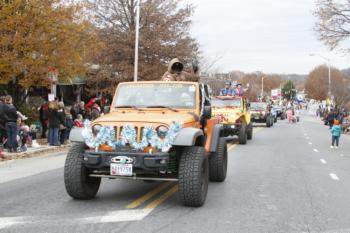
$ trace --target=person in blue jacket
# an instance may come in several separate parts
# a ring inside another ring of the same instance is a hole
[[[221,89],[220,92],[220,96],[232,96],[234,95],[234,91],[231,87],[231,82],[226,82],[225,84],[225,88]]]
[[[336,119],[335,121],[334,119],[334,123],[331,129],[332,139],[332,143],[331,148],[335,148],[337,149],[339,145],[339,141],[341,134],[342,130],[340,124],[339,125],[339,120]]]

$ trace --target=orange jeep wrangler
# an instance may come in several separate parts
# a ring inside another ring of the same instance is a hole
[[[64,173],[65,186],[69,195],[76,199],[93,199],[97,193],[100,185],[101,178],[109,178],[136,179],[148,181],[171,181],[178,182],[180,201],[187,206],[200,206],[204,204],[206,198],[208,186],[208,180],[220,182],[225,181],[227,168],[227,145],[223,133],[223,125],[218,123],[217,119],[211,118],[211,109],[207,86],[193,82],[172,82],[151,81],[147,82],[128,82],[119,84],[114,97],[109,113],[97,119],[89,125],[87,121],[84,128],[74,128],[70,134],[70,140],[74,143],[68,153],[65,164]]]

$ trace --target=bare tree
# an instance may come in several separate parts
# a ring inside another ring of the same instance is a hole
[[[142,0],[141,5],[140,32],[139,63],[139,75],[140,80],[159,80],[167,68],[167,64],[172,58],[177,57],[190,69],[192,60],[198,56],[199,52],[198,45],[195,39],[191,37],[189,31],[191,23],[191,17],[194,9],[191,5],[181,4],[181,1],[163,0]],[[137,0],[88,0],[88,8],[94,17],[95,24],[99,29],[99,34],[104,47],[101,51],[95,62],[104,67],[108,67],[109,72],[98,72],[102,75],[94,80],[102,79],[106,79],[105,75],[114,74],[107,78],[114,79],[118,82],[125,80],[131,80],[133,75],[134,57],[134,49],[136,14],[135,11]]]
[[[318,38],[333,50],[334,48],[340,47],[340,43],[346,40],[350,35],[350,0],[317,0],[316,5],[316,9],[313,14],[317,17],[318,21],[316,24],[315,30],[318,34]]]

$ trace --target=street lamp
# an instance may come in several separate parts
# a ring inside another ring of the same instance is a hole
[[[308,54],[311,56],[315,56],[317,55],[327,62],[328,66],[328,94],[330,98],[331,96],[331,68],[330,59],[323,56],[319,54]]]
[[[138,59],[139,41],[139,30],[140,12],[140,4],[141,0],[137,0],[136,11],[136,23],[135,34],[136,32],[135,39],[135,53],[134,70],[134,82],[137,82],[138,76]]]

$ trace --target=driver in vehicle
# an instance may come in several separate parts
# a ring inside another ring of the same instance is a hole
[[[164,81],[190,81],[197,82],[199,81],[198,68],[196,64],[193,64],[193,71],[191,72],[187,72],[182,69],[184,69],[184,65],[183,64],[178,58],[175,58],[171,60],[169,64],[168,69],[164,74],[161,80]]]

